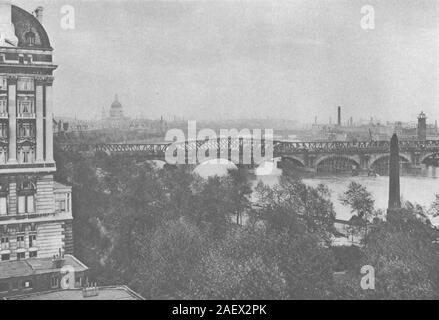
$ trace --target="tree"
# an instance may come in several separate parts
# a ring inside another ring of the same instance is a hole
[[[229,194],[230,206],[236,215],[236,224],[242,224],[242,214],[250,208],[250,197],[253,190],[252,189],[251,184],[248,180],[248,173],[245,169],[239,168],[237,169],[233,169],[228,171],[228,177],[227,182],[229,185]]]
[[[167,221],[150,232],[146,233],[141,230],[137,230],[134,236],[134,243],[136,254],[133,258],[134,271],[131,278],[131,283],[143,293],[147,298],[180,298],[189,292],[192,279],[200,276],[195,272],[200,260],[204,257],[205,244],[205,240],[199,229],[184,218]]]
[[[365,251],[367,263],[375,267],[376,285],[376,291],[369,294],[372,298],[387,299],[429,299],[438,297],[438,284],[437,267],[439,260],[438,249],[433,241],[437,236],[437,231],[430,226],[411,206],[399,210],[388,217],[386,222],[382,222],[371,233],[369,245]]]
[[[430,210],[430,214],[434,217],[438,217],[439,215],[439,194],[436,194],[435,197],[435,199],[431,206]]]
[[[352,181],[349,185],[347,190],[344,194],[340,196],[340,201],[343,205],[350,206],[352,213],[360,220],[351,219],[352,222],[361,229],[365,229],[364,230],[363,240],[365,244],[367,243],[368,225],[373,219],[376,215],[376,212],[374,210],[374,201],[371,194],[365,187],[360,184],[356,182]]]
[[[260,209],[258,214],[260,218],[264,220],[274,228],[281,229],[290,225],[290,222],[295,225],[297,219],[300,219],[309,232],[315,233],[320,235],[324,241],[329,242],[331,236],[335,231],[333,225],[335,214],[332,203],[330,200],[330,192],[325,186],[320,185],[316,188],[308,186],[299,180],[291,176],[281,177],[280,183],[272,188],[260,182],[256,188],[257,205]]]
[[[288,299],[306,299],[310,298],[319,299],[330,298],[332,294],[333,270],[335,263],[332,252],[329,248],[330,238],[334,230],[333,225],[335,215],[332,204],[329,199],[329,190],[323,186],[316,188],[309,187],[294,177],[290,176],[285,176],[280,183],[272,188],[261,183],[256,188],[258,209],[255,214],[252,225],[260,228],[265,241],[262,247],[266,248],[262,255],[266,259],[274,262],[284,278]]]
[[[269,258],[265,253],[269,252],[268,243],[262,232],[249,228],[237,228],[229,230],[226,237],[219,242],[211,242],[208,246],[208,250],[201,260],[196,273],[197,275],[192,281],[191,287],[186,298],[195,299],[284,299],[288,298],[285,279],[278,266],[277,260]]]
[[[439,249],[435,241],[439,232],[417,212],[418,208],[409,204],[402,208],[388,213],[385,221],[374,221],[371,228],[367,248],[362,246],[360,264],[351,266],[345,276],[336,283],[335,288],[338,298],[361,299],[438,299],[439,279],[438,275]],[[360,281],[363,276],[360,272],[360,266],[369,265],[374,268],[375,290],[363,290],[360,286]]]

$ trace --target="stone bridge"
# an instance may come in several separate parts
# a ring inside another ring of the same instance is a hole
[[[122,143],[108,144],[60,144],[61,149],[68,152],[82,152],[91,153],[104,152],[108,154],[134,154],[141,155],[150,160],[163,160],[179,156],[178,163],[197,164],[209,159],[216,158],[227,159],[238,165],[256,165],[272,158],[281,158],[283,162],[289,162],[296,166],[318,170],[332,170],[346,171],[354,169],[361,170],[378,170],[388,167],[389,151],[389,141],[351,142],[295,142],[260,140],[255,140],[239,138],[221,138],[216,140],[188,141],[179,143],[139,144]],[[427,140],[423,141],[399,141],[401,163],[408,166],[417,167],[430,161],[439,161],[439,140]]]

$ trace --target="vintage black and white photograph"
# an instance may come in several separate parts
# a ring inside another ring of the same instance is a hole
[[[435,0],[23,0],[0,0],[0,300],[164,300],[173,302],[162,314],[198,318],[244,315],[268,316],[274,309],[260,302],[276,300],[439,300],[439,2]],[[211,310],[200,303],[207,300],[224,301]]]

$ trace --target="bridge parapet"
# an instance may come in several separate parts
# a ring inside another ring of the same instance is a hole
[[[274,148],[276,152],[293,152],[297,153],[314,152],[318,153],[325,152],[334,152],[341,151],[339,152],[378,153],[382,153],[389,152],[390,148],[389,141],[352,142],[342,142],[338,141],[332,142],[294,142],[274,141]],[[418,151],[439,150],[439,140],[428,140],[424,141],[399,141],[400,151]]]
[[[339,151],[342,152],[359,152],[363,150],[373,152],[384,152],[389,149],[389,143],[386,141],[360,142],[342,142],[338,141],[330,142],[292,142],[274,141],[274,148],[275,152],[284,153],[291,153],[289,152],[298,153],[324,153],[331,152],[331,153]]]
[[[326,155],[331,154],[355,156],[360,156],[358,162],[365,166],[374,159],[368,160],[371,155],[385,154],[389,153],[390,146],[389,141],[349,142],[342,142],[338,141],[330,142],[299,142],[273,141],[273,157],[279,157],[291,155],[304,156],[303,161],[307,162],[308,156],[313,154]],[[205,153],[209,150],[210,156],[219,158],[226,154],[228,159],[234,154],[238,154],[241,162],[244,152],[249,150],[252,155],[258,151],[262,150],[261,155],[265,156],[265,150],[267,146],[271,146],[271,141],[236,138],[220,138],[215,140],[209,140],[187,141],[174,145],[174,149],[184,150],[187,157],[191,154]],[[128,153],[138,153],[159,159],[164,159],[166,152],[172,143],[160,143],[156,144],[150,143],[140,144],[118,143],[112,143],[110,144],[61,144],[61,150],[68,152],[102,152],[119,154]],[[416,158],[424,159],[427,154],[439,153],[439,140],[428,140],[424,141],[399,141],[400,153],[416,154]]]

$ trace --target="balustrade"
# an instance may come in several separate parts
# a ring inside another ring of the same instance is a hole
[[[389,141],[351,142],[295,142],[273,141],[273,151],[275,157],[293,153],[300,154],[335,153],[358,153],[363,154],[384,153],[389,152]],[[60,146],[64,151],[71,152],[92,152],[127,153],[143,153],[152,156],[163,157],[170,143],[164,143],[162,144],[95,144],[97,145],[83,144],[71,145],[67,144]],[[266,142],[240,138],[232,139],[221,138],[214,140],[189,141],[178,143],[177,149],[189,152],[208,150],[229,150],[234,151],[239,150],[240,153],[249,148],[255,150],[263,147]],[[419,151],[439,151],[439,141],[433,140],[428,140],[424,141],[399,141],[400,152]]]

